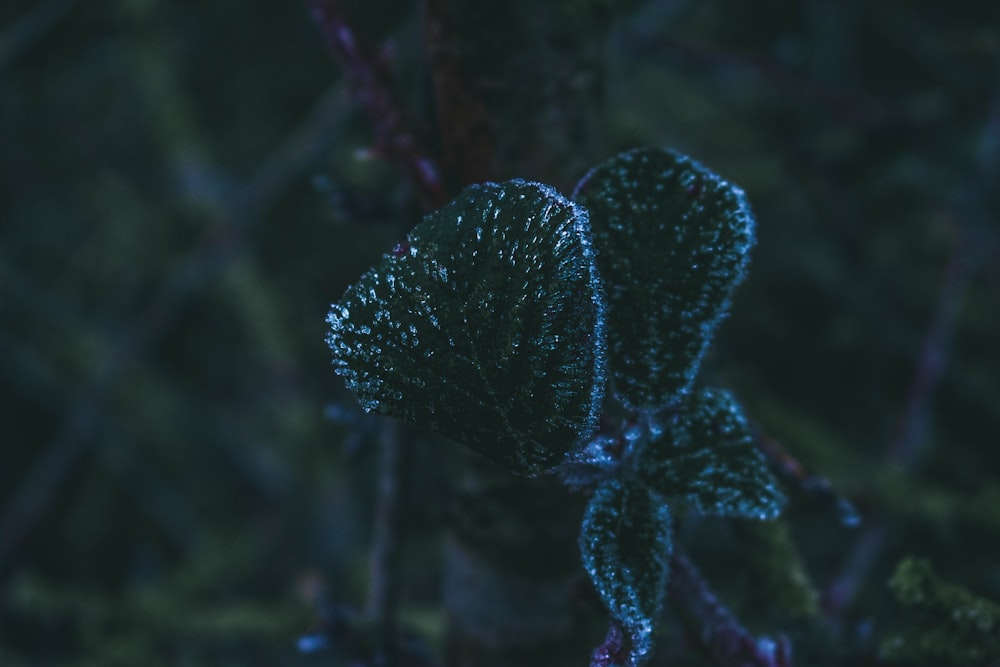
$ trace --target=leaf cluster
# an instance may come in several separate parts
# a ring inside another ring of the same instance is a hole
[[[654,148],[628,151],[591,170],[568,199],[548,186],[519,180],[473,186],[419,224],[335,303],[328,318],[335,367],[365,409],[405,420],[449,437],[517,473],[531,475],[563,470],[566,481],[592,491],[579,540],[584,565],[614,619],[624,628],[631,664],[647,655],[669,572],[673,506],[679,504],[699,513],[759,519],[773,519],[784,504],[738,403],[729,392],[695,385],[699,367],[717,325],[727,311],[732,290],[744,277],[755,225],[743,192],[697,162],[672,151]],[[618,433],[597,433],[607,392],[632,417]]]

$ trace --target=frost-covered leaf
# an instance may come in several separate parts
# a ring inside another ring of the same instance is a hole
[[[553,468],[566,453],[584,444],[594,431],[603,394],[605,347],[603,294],[594,263],[587,212],[546,186],[519,181],[469,187],[447,206],[428,216],[334,305],[328,318],[335,367],[366,410],[393,416],[449,436],[493,460],[506,463],[517,471],[532,474]]]
[[[650,148],[628,151],[593,169],[576,188],[573,198],[590,210],[599,267],[608,292],[611,370],[616,392],[629,407],[657,409],[677,401],[690,387],[715,327],[726,311],[732,289],[743,278],[753,240],[754,221],[742,190],[691,159],[666,149]]]
[[[768,468],[764,457],[754,444],[752,433],[739,405],[731,394],[724,390],[700,388],[691,392],[659,436],[645,443],[637,455],[636,474],[640,480],[668,498],[679,498],[698,513],[760,519],[773,519],[780,513],[785,500]]]
[[[629,636],[632,665],[651,648],[653,628],[661,608],[669,572],[668,568],[672,547],[670,514],[663,499],[632,479],[624,477],[606,480],[596,490],[587,507],[581,528],[580,545],[583,563],[604,603]]]

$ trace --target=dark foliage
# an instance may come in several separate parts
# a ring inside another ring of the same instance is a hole
[[[330,367],[324,318],[333,302],[416,225],[470,183],[519,179],[548,183],[567,195],[592,166],[636,146],[673,147],[745,189],[758,223],[749,271],[699,368],[699,385],[727,387],[742,405],[739,449],[751,438],[786,491],[787,507],[778,523],[707,517],[668,499],[674,531],[666,598],[640,604],[659,621],[649,665],[996,665],[995,604],[1000,598],[1000,353],[995,343],[1000,326],[1000,7],[993,3],[777,1],[481,2],[454,0],[289,3],[11,0],[0,14],[0,665],[547,665],[619,664],[634,649],[579,565],[579,521],[595,488],[621,493],[620,455],[657,426],[621,408],[606,408],[595,439],[612,463],[540,479],[519,479],[424,432],[363,414]]]

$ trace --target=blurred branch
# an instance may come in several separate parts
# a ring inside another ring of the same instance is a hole
[[[375,509],[371,558],[371,572],[365,613],[376,634],[376,652],[381,654],[379,663],[390,666],[395,663],[394,647],[396,643],[400,580],[399,566],[405,497],[404,480],[408,457],[400,442],[399,425],[394,419],[382,419]]]
[[[253,174],[229,208],[226,217],[229,225],[235,228],[250,228],[268,214],[283,194],[298,183],[302,175],[326,157],[340,128],[347,117],[349,109],[347,93],[341,85],[335,85],[327,90],[306,116],[263,162]]]
[[[952,255],[945,269],[932,318],[916,362],[913,380],[909,388],[898,434],[890,444],[886,456],[887,462],[909,470],[915,466],[927,440],[927,424],[934,392],[947,367],[964,295],[971,277],[972,263],[963,238],[962,244]]]
[[[975,166],[955,204],[961,220],[958,247],[953,251],[945,268],[932,316],[914,366],[913,379],[908,389],[897,435],[889,444],[885,457],[887,464],[909,472],[916,468],[927,440],[927,424],[932,408],[934,394],[949,364],[954,335],[959,323],[962,302],[974,274],[995,249],[996,238],[982,238],[983,230],[989,227],[997,212],[989,210],[989,199],[995,180],[1000,151],[1000,60],[997,62],[997,79],[992,104],[984,124],[974,161]],[[876,516],[869,521],[845,559],[844,566],[827,590],[825,604],[828,618],[836,626],[867,581],[888,538],[888,525],[884,517]]]
[[[354,93],[365,108],[372,122],[378,150],[403,168],[422,199],[425,210],[434,210],[443,205],[448,198],[437,167],[429,157],[421,153],[413,134],[407,127],[379,68],[361,49],[341,10],[339,0],[306,0],[312,17],[319,28],[328,46],[341,65]]]
[[[181,261],[179,268],[168,277],[142,313],[117,337],[93,379],[78,395],[65,420],[21,484],[12,494],[0,518],[0,569],[6,564],[27,530],[36,522],[92,438],[107,395],[129,364],[143,355],[153,341],[178,315],[186,299],[229,263],[246,234],[300,175],[323,157],[348,110],[341,87],[335,87],[323,97],[305,119],[258,169],[224,213],[219,225]]]
[[[449,29],[445,3],[441,0],[422,0],[427,48],[431,63],[437,118],[443,146],[443,161],[451,176],[456,176],[461,186],[491,180],[495,171],[490,121],[486,107],[482,100],[474,94],[461,74],[459,62]]]
[[[808,470],[796,459],[776,440],[761,433],[756,440],[756,445],[767,459],[771,468],[783,483],[791,487],[801,494],[822,504],[832,507],[837,514],[840,521],[847,526],[855,526],[859,521],[858,512],[849,500],[835,491],[829,480]]]
[[[686,555],[678,550],[674,553],[671,564],[671,575],[668,587],[668,598],[699,643],[719,664],[728,667],[791,667],[791,646],[784,637],[774,640],[766,637],[756,638],[745,629],[734,615],[718,598]]]
[[[13,494],[0,518],[0,572],[10,554],[15,550],[23,535],[41,514],[56,490],[60,487],[89,441],[90,436],[100,419],[100,409],[111,379],[116,373],[118,359],[126,348],[124,344],[110,355],[87,388],[78,398],[57,434],[48,444],[32,469]]]
[[[976,264],[970,254],[968,243],[964,238],[950,258],[939,289],[934,312],[914,367],[913,378],[908,390],[897,435],[889,444],[885,458],[887,464],[909,471],[916,467],[927,440],[927,426],[935,391],[947,368],[964,296]],[[829,619],[836,625],[864,586],[877,561],[886,540],[888,527],[883,517],[877,516],[869,520],[845,559],[842,569],[826,591],[824,605]]]
[[[399,422],[389,417],[372,420],[380,427],[379,455],[376,477],[375,509],[373,519],[373,540],[370,559],[370,578],[364,612],[359,615],[345,605],[332,603],[324,596],[317,601],[318,621],[315,631],[299,639],[299,650],[304,653],[332,652],[337,659],[360,667],[394,667],[400,665],[416,666],[429,664],[420,642],[415,642],[399,633],[398,618],[400,587],[400,553],[405,524],[404,519],[407,499],[405,479],[410,459],[409,449],[401,444]]]
[[[8,28],[0,36],[0,71],[13,64],[16,60],[44,38],[68,16],[77,3],[77,0],[49,0],[27,10]]]
[[[135,507],[140,511],[150,524],[155,525],[176,551],[188,554],[203,540],[203,531],[198,519],[198,515],[190,506],[188,497],[176,489],[162,473],[137,454],[137,447],[122,433],[111,426],[102,441],[108,443],[98,451],[105,462],[105,467],[109,469],[120,486],[126,490]]]

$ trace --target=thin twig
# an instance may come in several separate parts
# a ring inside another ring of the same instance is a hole
[[[102,404],[112,379],[116,377],[124,359],[132,348],[126,344],[112,351],[87,388],[79,395],[57,434],[46,446],[42,455],[11,497],[0,519],[0,572],[26,532],[38,519],[56,491],[67,477],[73,466],[86,447],[100,419]]]
[[[203,537],[197,514],[189,505],[189,499],[157,474],[143,457],[137,455],[137,449],[125,435],[111,425],[105,424],[102,440],[105,444],[99,451],[105,463],[122,488],[127,489],[135,505],[171,544],[179,552],[190,554]]]
[[[975,168],[968,180],[968,186],[955,205],[964,217],[959,242],[945,269],[931,321],[916,359],[912,382],[908,390],[897,435],[886,448],[886,462],[904,470],[916,469],[927,438],[927,422],[932,409],[933,396],[947,368],[965,294],[974,275],[990,252],[988,240],[980,239],[983,228],[990,228],[991,213],[986,210],[1000,159],[1000,60],[997,61],[997,83],[990,111],[986,119],[974,160]],[[870,519],[845,559],[841,572],[831,583],[824,596],[824,606],[829,621],[836,627],[868,579],[888,538],[888,524],[883,516],[875,516]]]
[[[850,501],[836,492],[828,479],[809,470],[796,459],[774,438],[761,434],[755,440],[757,447],[766,456],[771,468],[782,482],[805,496],[834,509],[843,525],[856,526],[860,519],[856,509]]]
[[[926,430],[934,393],[948,365],[954,333],[957,327],[963,298],[972,274],[974,263],[965,244],[961,244],[953,253],[945,270],[932,319],[915,363],[914,378],[909,387],[897,435],[890,443],[886,452],[886,463],[904,470],[915,469],[927,438]],[[876,563],[887,538],[888,525],[882,517],[875,516],[870,518],[846,557],[841,571],[828,587],[824,595],[824,608],[830,621],[836,626],[863,587]]]
[[[260,220],[274,201],[306,170],[324,155],[337,128],[341,126],[346,113],[345,95],[338,86],[323,98],[306,119],[260,168],[228,209],[216,230],[191,251],[178,270],[171,274],[147,307],[117,338],[93,379],[78,395],[65,420],[29,473],[12,495],[0,518],[0,569],[13,554],[25,533],[39,518],[93,437],[106,397],[128,365],[143,355],[153,341],[178,315],[183,304],[198,288],[228,265],[248,230]]]
[[[338,0],[306,0],[312,17],[319,28],[328,46],[341,65],[354,93],[365,108],[373,125],[378,149],[402,167],[422,199],[425,210],[435,210],[444,204],[448,198],[437,167],[432,159],[421,152],[412,133],[408,128],[377,66],[361,49],[341,10]]]
[[[948,365],[955,330],[957,326],[963,300],[971,275],[972,263],[963,243],[952,255],[945,269],[931,322],[918,355],[913,380],[909,388],[897,437],[890,443],[886,456],[888,462],[906,469],[912,469],[916,463],[927,439],[926,434],[928,416],[934,392]]]
[[[400,545],[403,531],[404,483],[407,456],[405,448],[401,446],[398,422],[388,418],[383,420],[381,436],[371,559],[371,571],[365,615],[375,629],[377,645],[376,650],[384,660],[378,661],[385,665],[391,665],[394,661],[394,648],[396,641],[400,581],[399,564]]]
[[[838,629],[844,614],[860,593],[876,564],[886,539],[888,527],[882,516],[873,516],[865,521],[861,531],[852,544],[838,575],[822,593],[822,607],[832,628]]]
[[[791,646],[784,637],[775,640],[765,637],[756,638],[740,624],[737,618],[718,598],[685,554],[675,550],[671,563],[672,571],[668,589],[668,599],[678,612],[699,643],[721,665],[728,667],[791,667]]]
[[[442,161],[449,174],[461,185],[483,182],[494,178],[495,166],[492,131],[486,105],[472,90],[463,76],[449,27],[445,3],[441,0],[422,0],[427,49],[430,60],[436,110],[443,151]]]
[[[926,440],[926,428],[934,393],[948,365],[952,341],[960,313],[962,300],[972,273],[973,263],[965,244],[961,244],[949,259],[937,297],[935,309],[914,367],[914,378],[909,387],[897,435],[890,443],[886,452],[886,462],[903,470],[915,469]],[[841,570],[825,591],[823,605],[829,620],[836,626],[862,589],[877,561],[888,535],[888,525],[882,516],[874,516],[869,519],[847,555]]]

